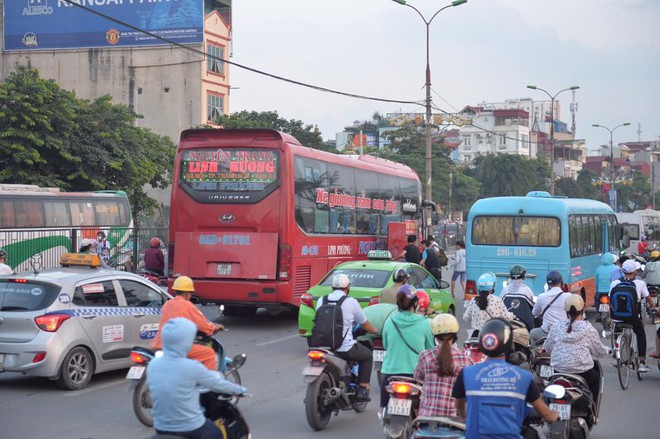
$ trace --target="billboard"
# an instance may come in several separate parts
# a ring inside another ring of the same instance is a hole
[[[152,37],[72,4],[64,0],[4,0],[4,51],[11,51],[122,47],[164,45],[169,43]],[[203,42],[203,0],[71,0],[101,14],[148,31],[154,34],[182,44],[199,43]]]

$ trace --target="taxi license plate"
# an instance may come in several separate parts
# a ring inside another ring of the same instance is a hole
[[[390,398],[387,408],[387,413],[391,415],[409,416],[410,414],[412,404],[412,400],[406,399]]]
[[[386,351],[382,350],[374,350],[373,353],[373,361],[378,362],[383,362],[385,357]]]
[[[146,368],[142,366],[132,366],[129,370],[126,376],[126,379],[133,380],[137,380],[141,379],[143,375]]]
[[[599,312],[609,312],[610,309],[609,304],[600,304],[599,307]]]
[[[225,263],[227,264],[218,264],[217,267],[217,274],[220,275],[231,275],[232,269],[232,267],[230,263]]]
[[[540,376],[544,378],[547,378],[553,375],[554,374],[554,370],[551,366],[547,365],[541,365],[540,372]]]
[[[550,403],[549,406],[550,409],[558,413],[560,421],[561,420],[568,420],[570,419],[571,409],[571,405],[569,404],[564,404]]]

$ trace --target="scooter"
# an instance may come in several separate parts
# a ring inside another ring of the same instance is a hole
[[[307,422],[313,430],[318,431],[325,429],[333,413],[337,414],[341,411],[353,410],[358,413],[364,412],[367,406],[367,402],[356,400],[358,388],[358,365],[354,362],[348,362],[338,357],[332,350],[324,348],[311,348],[308,352],[309,363],[303,370],[304,381],[307,385],[306,395],[304,400]]]
[[[168,283],[167,277],[153,271],[146,269],[141,269],[136,273],[141,276],[160,287],[167,287]]]
[[[597,424],[604,382],[601,364],[595,359],[596,367],[599,373],[600,379],[599,391],[597,395],[591,395],[588,384],[580,375],[568,374],[554,374],[549,379],[549,384],[544,391],[544,395],[551,409],[559,414],[559,421],[550,424],[546,438],[551,439],[572,439],[576,438],[587,439],[592,428]]]
[[[554,374],[554,370],[550,364],[551,357],[549,352],[544,351],[543,346],[546,339],[544,336],[531,349],[531,356],[529,362],[530,370],[534,375],[535,381],[540,388],[543,389],[548,385],[548,379]]]
[[[155,358],[162,356],[162,351],[138,347],[134,347],[131,351],[130,356],[135,365],[130,368],[126,376],[129,381],[126,391],[133,391],[132,403],[135,415],[142,424],[148,427],[153,427],[153,420],[151,412],[153,406],[150,393],[146,381],[146,369],[149,362]],[[223,345],[215,335],[211,336],[202,333],[198,333],[195,343],[207,345],[215,351],[218,367],[218,371],[222,373],[225,378],[231,382],[237,384],[241,385],[241,379],[238,370],[246,361],[247,355],[242,353],[232,358],[225,356]],[[239,402],[237,396],[235,402]]]
[[[388,383],[386,390],[390,397],[387,407],[384,411],[382,420],[384,427],[385,439],[406,439],[410,438],[413,431],[413,422],[417,416],[422,390],[422,383],[410,377],[398,376],[393,376],[388,378]]]
[[[434,438],[463,439],[465,430],[465,420],[457,417],[419,417],[414,420],[412,424],[412,434],[409,439],[429,439]]]

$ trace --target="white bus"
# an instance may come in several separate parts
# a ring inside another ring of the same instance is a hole
[[[616,213],[617,218],[621,229],[621,238],[622,236],[621,248],[631,255],[631,253],[638,254],[638,244],[642,235],[644,235],[651,246],[658,243],[660,239],[660,211],[649,209],[645,210],[638,210],[631,213]]]

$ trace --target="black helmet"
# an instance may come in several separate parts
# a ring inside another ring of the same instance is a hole
[[[396,282],[401,282],[406,280],[410,277],[408,273],[407,273],[405,269],[401,268],[401,269],[396,270],[393,276],[393,280]]]
[[[513,348],[513,331],[511,325],[506,321],[500,318],[495,318],[486,322],[479,333],[479,348],[481,352],[490,357],[497,357],[508,354]]]
[[[524,279],[526,274],[526,269],[521,265],[517,264],[512,266],[511,266],[509,270],[510,278],[513,279]]]
[[[546,281],[549,286],[558,286],[562,284],[563,282],[563,278],[561,274],[557,271],[553,270],[548,273],[546,277]]]
[[[0,258],[7,258],[7,252],[2,248],[0,248]]]

